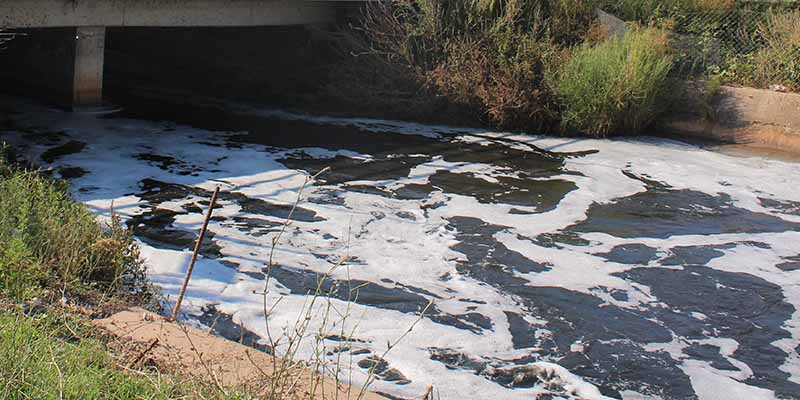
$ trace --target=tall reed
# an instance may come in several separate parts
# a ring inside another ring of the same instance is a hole
[[[670,97],[670,82],[669,75],[672,64],[666,32],[656,29],[632,29],[621,38],[613,38],[596,45],[584,44],[574,51],[571,58],[551,81],[563,106],[562,123],[566,129],[594,136],[604,136],[612,134],[624,134],[637,132],[654,120],[665,107]]]

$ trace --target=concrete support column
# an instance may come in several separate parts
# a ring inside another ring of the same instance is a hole
[[[103,79],[104,58],[106,27],[77,27],[76,32],[74,66],[73,91],[72,105],[74,109],[98,106],[102,104]]]

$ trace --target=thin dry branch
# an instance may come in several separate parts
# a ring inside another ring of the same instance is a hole
[[[137,355],[128,366],[129,369],[131,369],[150,351],[158,344],[159,340],[158,338],[154,338],[152,342]]]

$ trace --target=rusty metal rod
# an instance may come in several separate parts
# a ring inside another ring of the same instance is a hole
[[[177,302],[173,311],[172,320],[177,320],[180,311],[181,305],[197,259],[199,251],[205,236],[209,222],[213,212],[220,189],[219,187],[216,187],[211,199],[210,205],[198,238],[195,244],[195,248],[182,285]]]

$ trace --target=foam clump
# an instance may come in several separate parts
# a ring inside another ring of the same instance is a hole
[[[536,392],[537,396],[543,394],[556,395],[585,400],[602,400],[611,398],[602,395],[597,387],[570,372],[565,368],[557,364],[546,362],[537,362],[526,365],[496,368],[489,368],[483,373],[507,386],[518,388],[527,388]]]

